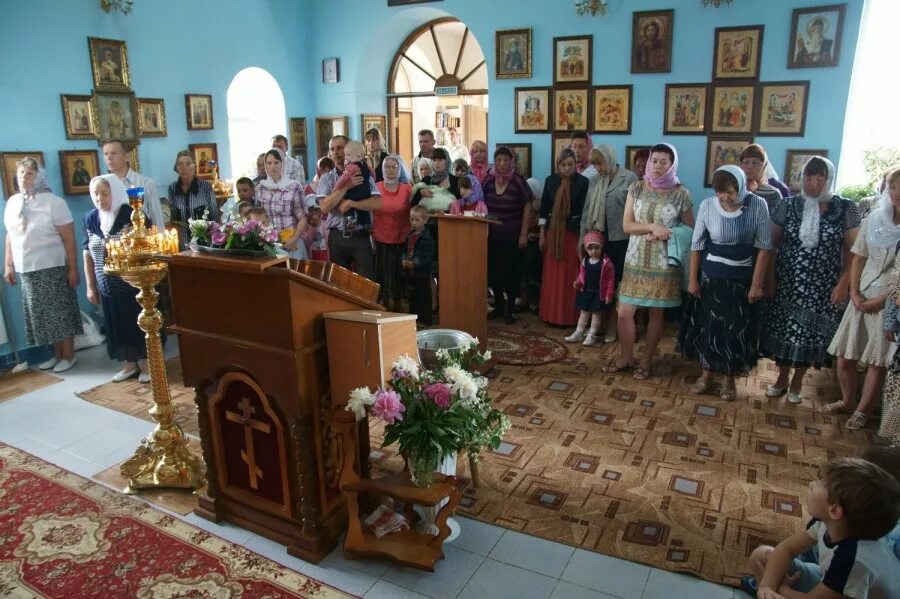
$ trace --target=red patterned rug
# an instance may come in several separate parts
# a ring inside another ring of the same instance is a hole
[[[141,502],[59,468],[14,448],[0,444],[0,597],[40,597],[73,599],[87,597],[136,597],[142,599],[203,597],[228,598],[248,597],[337,599],[351,596],[165,514]]]
[[[567,357],[568,351],[562,343],[540,334],[522,334],[503,329],[491,327],[488,333],[488,348],[496,362],[500,364],[523,366],[537,366],[557,362]]]

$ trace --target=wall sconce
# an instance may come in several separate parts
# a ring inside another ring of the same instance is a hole
[[[608,0],[575,0],[576,13],[581,16],[586,14],[589,12],[592,16],[596,16],[598,12],[602,15],[605,15],[607,10]]]
[[[731,4],[732,0],[701,0],[703,5],[706,7],[713,5],[713,7],[717,8],[724,4]]]

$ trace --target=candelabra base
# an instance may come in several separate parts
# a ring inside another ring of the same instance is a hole
[[[123,463],[120,469],[121,475],[129,482],[124,492],[128,494],[136,494],[140,489],[157,488],[174,488],[199,489],[205,482],[203,462],[189,451],[186,438],[178,425],[173,424],[166,430],[156,428],[149,437],[142,440],[134,455]]]

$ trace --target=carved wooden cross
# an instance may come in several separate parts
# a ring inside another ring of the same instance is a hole
[[[250,399],[243,397],[237,407],[241,410],[241,414],[226,410],[226,419],[239,424],[243,426],[246,449],[241,451],[241,457],[248,466],[250,485],[252,489],[258,489],[257,478],[263,478],[263,471],[256,465],[253,438],[254,429],[266,434],[271,432],[270,425],[253,418],[256,409],[250,405]]]

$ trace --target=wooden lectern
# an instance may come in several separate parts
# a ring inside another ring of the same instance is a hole
[[[487,243],[490,221],[482,217],[442,215],[430,216],[438,220],[438,231],[440,264],[439,281],[439,320],[440,328],[460,330],[478,338],[481,352],[487,348]]]
[[[347,524],[339,483],[344,447],[332,423],[334,410],[347,399],[330,396],[324,312],[382,308],[375,302],[379,285],[331,263],[273,258],[229,258],[185,252],[170,258],[170,276],[175,325],[169,329],[177,334],[185,385],[195,387],[203,455],[207,470],[208,488],[199,498],[198,515],[214,521],[225,520],[286,545],[288,553],[316,563],[328,553]],[[332,373],[332,377],[354,376],[349,373]]]

